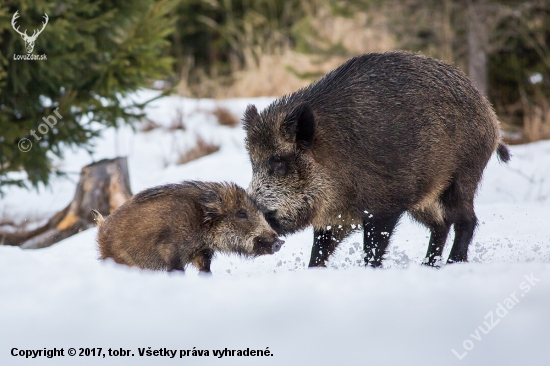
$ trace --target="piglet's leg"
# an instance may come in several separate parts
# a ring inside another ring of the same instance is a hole
[[[192,260],[193,265],[198,268],[198,270],[202,273],[207,274],[211,274],[210,266],[213,255],[214,254],[212,250],[211,250],[206,249],[201,251],[194,256]]]
[[[172,243],[161,243],[157,245],[159,254],[163,261],[164,266],[168,272],[179,271],[184,271],[185,263],[183,263],[177,246]]]

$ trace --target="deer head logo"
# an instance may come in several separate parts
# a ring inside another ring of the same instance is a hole
[[[32,53],[34,46],[36,40],[39,34],[43,31],[47,24],[49,19],[46,13],[44,14],[45,21],[40,31],[34,30],[32,36],[27,36],[27,29],[23,32],[19,31],[19,27],[16,28],[16,24],[15,23],[17,18],[19,18],[18,11],[16,11],[12,18],[11,24],[13,28],[17,33],[21,35],[25,43],[25,47],[28,53]]]

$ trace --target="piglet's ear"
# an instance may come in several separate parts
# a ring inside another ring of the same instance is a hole
[[[313,113],[308,103],[302,103],[293,109],[286,117],[283,123],[283,134],[295,142],[298,148],[303,150],[310,149],[312,146],[315,130],[315,121]]]
[[[200,194],[199,198],[199,202],[202,208],[204,216],[204,222],[207,223],[211,222],[216,219],[222,215],[222,200],[220,196],[216,191],[212,190],[208,190]]]

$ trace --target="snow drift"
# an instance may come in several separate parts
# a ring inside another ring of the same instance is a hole
[[[550,141],[511,147],[513,156],[509,165],[499,164],[495,155],[488,165],[475,205],[479,223],[469,254],[470,263],[450,265],[438,270],[419,266],[427,250],[428,231],[404,216],[394,235],[383,270],[362,268],[361,233],[354,234],[340,246],[328,269],[306,270],[313,235],[309,229],[291,236],[278,254],[253,260],[219,256],[212,263],[213,277],[203,279],[193,268],[184,275],[148,272],[97,260],[96,229],[85,231],[49,248],[29,252],[12,247],[0,247],[0,365],[30,364],[135,365],[193,364],[348,365],[474,365],[497,364],[548,365],[550,351],[546,344],[550,334]],[[65,159],[56,163],[68,171],[78,172],[82,166],[99,159],[127,155],[133,193],[150,186],[191,179],[235,182],[245,188],[252,177],[241,129],[219,125],[211,111],[221,105],[240,117],[249,102],[263,109],[272,99],[212,101],[171,97],[158,100],[147,109],[148,118],[162,126],[145,133],[125,127],[117,131],[108,128],[97,141],[92,157],[81,151],[66,151]],[[74,193],[75,179],[53,179],[51,188],[27,191],[10,187],[0,204],[0,212],[19,218],[31,216],[44,218],[68,204]],[[183,165],[175,165],[178,153],[192,147],[198,136],[221,146],[218,152]],[[22,350],[64,349],[64,357],[27,359],[11,355],[14,348]],[[105,356],[78,356],[79,348],[101,348]],[[185,131],[168,129],[178,113],[184,117]],[[109,351],[131,350],[129,356],[108,356]],[[154,92],[144,91],[135,98],[147,98]],[[264,356],[249,356],[251,351],[263,350]],[[77,356],[68,356],[69,347],[77,349]]]

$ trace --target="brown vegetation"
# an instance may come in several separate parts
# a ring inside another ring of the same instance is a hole
[[[219,124],[224,126],[235,127],[239,125],[240,123],[239,119],[227,109],[222,107],[217,106],[213,113],[214,115],[217,119]]]
[[[205,141],[201,136],[197,136],[196,145],[192,148],[180,154],[177,161],[178,165],[184,164],[189,162],[211,154],[216,152],[220,149],[219,145]]]
[[[142,123],[138,128],[138,129],[140,132],[144,132],[146,133],[154,130],[160,127],[160,125],[148,119],[145,119]]]
[[[186,127],[184,122],[183,111],[180,107],[176,109],[176,114],[173,119],[169,127],[168,128],[169,131],[173,131],[180,130],[185,131]]]
[[[537,102],[533,103],[529,102],[526,97],[522,94],[522,102],[524,111],[523,128],[523,135],[525,142],[532,142],[544,139],[550,139],[550,103],[542,97],[537,98]]]
[[[300,52],[292,48],[289,42],[277,42],[281,35],[273,33],[274,40],[265,40],[261,48],[253,42],[252,36],[242,35],[241,41],[242,53],[246,56],[243,68],[235,66],[231,77],[212,77],[202,73],[199,82],[189,86],[188,82],[189,68],[182,71],[182,80],[178,88],[179,95],[202,97],[225,98],[268,96],[281,96],[292,92],[306,85],[340,65],[350,57],[369,52],[381,52],[396,49],[396,43],[386,24],[386,17],[380,12],[373,12],[369,14],[362,12],[351,17],[333,16],[328,6],[322,5],[313,11],[307,26],[315,31],[316,37],[307,38],[308,43],[323,51],[312,53]]]

